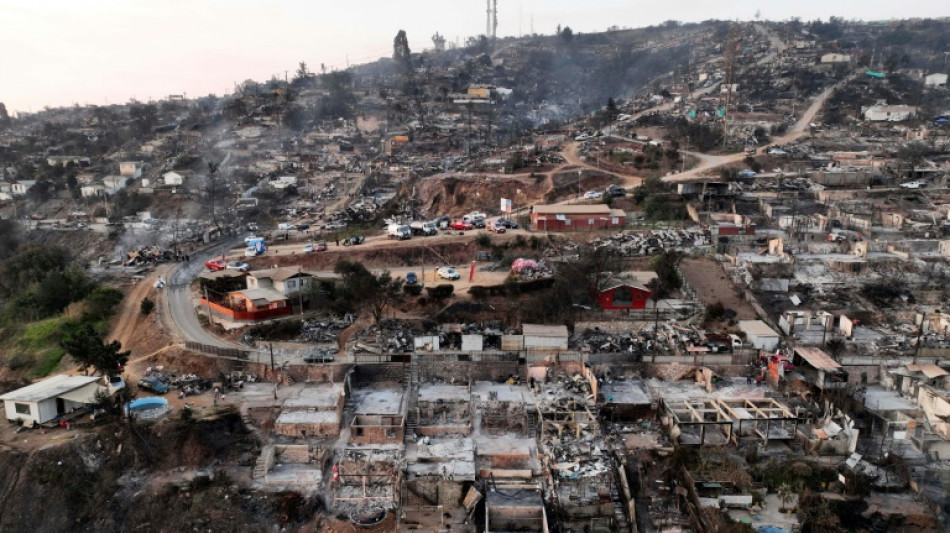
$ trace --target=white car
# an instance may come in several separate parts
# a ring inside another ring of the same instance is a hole
[[[250,269],[250,265],[246,263],[238,261],[234,261],[236,262],[231,262],[227,263],[226,267],[227,269],[238,270],[242,272],[246,272]]]
[[[583,197],[585,199],[592,199],[590,200],[598,199],[602,198],[603,194],[602,192],[594,190],[590,190],[585,193]]]
[[[453,280],[458,280],[461,276],[458,271],[451,267],[440,267],[437,271],[438,276],[443,279]]]
[[[913,181],[900,184],[900,187],[908,189],[918,189],[926,187],[926,182],[920,181]]]

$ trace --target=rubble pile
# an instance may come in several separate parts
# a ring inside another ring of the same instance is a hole
[[[378,324],[370,327],[363,331],[360,336],[364,344],[373,345],[380,349],[393,352],[411,352],[414,348],[414,337],[416,334],[413,329],[403,323],[393,320],[384,320]]]
[[[171,389],[180,391],[180,395],[187,396],[202,394],[213,387],[213,383],[210,379],[201,378],[194,374],[189,374],[179,375],[174,372],[167,372],[161,367],[149,367],[146,371],[146,377],[153,378],[158,380],[168,385]]]
[[[336,342],[341,332],[355,321],[355,315],[347,314],[340,318],[324,318],[307,320],[303,321],[299,340],[306,342],[323,343]]]
[[[554,273],[553,269],[548,262],[541,260],[536,261],[528,259],[520,258],[513,261],[511,268],[511,272],[516,275],[522,280],[541,279],[553,277]]]
[[[149,246],[128,252],[126,261],[124,262],[124,266],[135,266],[148,265],[169,262],[176,259],[175,253],[171,250],[164,249],[156,246]]]
[[[634,256],[654,255],[669,250],[677,249],[684,250],[710,245],[711,237],[708,231],[695,229],[681,230],[668,229],[666,230],[653,230],[648,233],[628,233],[622,232],[610,237],[594,240],[592,244],[597,248],[606,248],[616,251],[625,257]]]

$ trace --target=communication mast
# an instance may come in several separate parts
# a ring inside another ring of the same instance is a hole
[[[498,23],[497,18],[497,0],[486,0],[487,4],[486,15],[487,15],[486,26],[486,38],[494,41],[497,34],[497,27]]]

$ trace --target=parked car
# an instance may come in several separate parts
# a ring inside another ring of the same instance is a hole
[[[335,359],[333,355],[327,351],[319,349],[316,349],[304,356],[303,361],[307,363],[318,363],[333,362]]]
[[[236,262],[231,262],[227,263],[226,267],[227,269],[236,270],[243,272],[247,272],[250,268],[250,265],[244,262],[238,261],[234,261]]]
[[[460,219],[453,222],[449,227],[454,230],[460,230],[465,231],[475,229],[473,224]]]
[[[499,219],[498,222],[502,223],[505,227],[507,229],[516,229],[519,227],[517,223],[509,219]]]
[[[485,219],[476,219],[472,221],[472,227],[478,229],[482,229],[486,228],[486,224]]]
[[[407,272],[405,280],[405,284],[408,285],[415,285],[419,283],[418,277],[417,276],[415,272],[409,271],[411,272]]]
[[[609,185],[605,191],[606,196],[611,198],[616,197],[622,197],[626,195],[626,190],[622,187],[615,185]]]
[[[505,233],[506,229],[505,225],[500,221],[496,221],[488,227],[489,231],[497,233]]]
[[[144,377],[138,384],[139,388],[159,394],[166,394],[170,389],[168,385],[157,378],[153,377]]]
[[[362,244],[365,240],[363,236],[352,236],[343,240],[343,246],[353,246],[357,245]]]
[[[213,272],[224,270],[227,268],[227,262],[222,259],[215,259],[206,262],[204,266]]]
[[[913,181],[900,184],[900,187],[908,189],[918,189],[926,187],[927,183],[923,181],[915,180],[917,181]]]
[[[296,230],[301,231],[307,230],[311,227],[309,223],[301,223],[296,225]]]
[[[441,278],[451,280],[458,280],[461,276],[454,268],[450,267],[440,267],[437,271],[437,275]]]
[[[304,246],[304,253],[310,253],[322,251],[326,251],[328,248],[327,243],[322,241],[315,243],[310,243]]]
[[[603,194],[599,191],[594,190],[590,190],[585,193],[583,197],[585,199],[589,199],[593,200],[602,198]]]

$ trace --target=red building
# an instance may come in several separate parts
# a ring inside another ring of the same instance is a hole
[[[622,283],[603,290],[597,295],[597,300],[601,308],[605,310],[614,310],[645,309],[647,304],[648,299],[652,296],[652,292],[648,289],[642,286],[630,284]]]
[[[567,231],[588,230],[608,228],[622,228],[625,224],[625,211],[618,209],[612,209],[605,204],[592,204],[586,205],[574,204],[570,205],[560,204],[553,205],[534,205],[531,214],[531,224],[534,229],[540,231]]]

